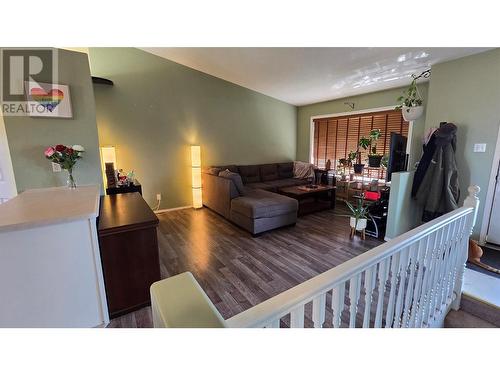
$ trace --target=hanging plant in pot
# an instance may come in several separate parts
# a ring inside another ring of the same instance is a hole
[[[419,118],[423,113],[424,108],[423,105],[423,99],[418,89],[417,85],[417,81],[422,75],[418,77],[412,75],[413,79],[408,89],[404,91],[404,95],[401,96],[396,100],[401,103],[395,109],[402,109],[402,115],[405,121],[413,121]]]

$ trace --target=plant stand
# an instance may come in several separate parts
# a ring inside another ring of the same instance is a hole
[[[354,227],[351,227],[350,236],[351,240],[354,237],[357,231]],[[366,237],[365,230],[366,229],[364,229],[360,231],[359,230],[362,241],[363,239],[364,241]]]
[[[365,235],[365,231],[367,223],[367,219],[365,218],[360,218],[358,222],[354,222],[356,218],[352,217],[350,219],[350,226],[351,230],[350,235],[351,240],[355,235],[357,231],[361,233],[361,237],[364,241],[366,237]]]

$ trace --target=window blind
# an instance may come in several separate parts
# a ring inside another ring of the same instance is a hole
[[[390,111],[377,112],[326,118],[314,119],[313,160],[313,164],[320,169],[325,168],[327,160],[331,161],[331,168],[338,169],[338,159],[347,158],[350,151],[356,151],[359,140],[363,136],[367,137],[372,129],[380,129],[381,135],[377,143],[377,153],[382,154],[388,154],[390,145],[390,135],[392,131],[407,137],[409,124],[403,118],[400,110],[388,110]],[[360,149],[361,153],[362,162],[367,164],[369,150]],[[374,175],[372,177],[385,178],[385,172],[382,176],[378,171],[369,171]]]

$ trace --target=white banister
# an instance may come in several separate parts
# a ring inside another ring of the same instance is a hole
[[[475,185],[472,185],[468,187],[468,195],[464,202],[463,206],[465,207],[469,207],[474,209],[474,213],[471,225],[471,233],[476,222],[478,210],[480,202],[480,201],[477,195],[480,191],[481,190],[479,186]]]
[[[465,269],[465,265],[468,255],[469,237],[473,230],[477,218],[477,214],[480,202],[479,198],[477,196],[481,189],[476,185],[468,186],[468,195],[464,202],[464,207],[468,207],[473,209],[473,213],[472,217],[468,218],[465,227],[466,233],[462,233],[460,244],[461,252],[457,254],[459,267],[456,271],[456,279],[454,285],[454,293],[456,297],[451,304],[451,309],[458,310],[460,306],[461,296],[463,285],[463,278]]]
[[[339,328],[341,324],[341,315],[344,308],[345,285],[345,283],[342,283],[333,288],[332,293],[332,302],[333,320],[333,324],[334,328]]]
[[[227,320],[225,324],[229,327],[280,327],[280,320],[290,315],[290,327],[302,327],[306,324],[305,315],[313,311],[307,322],[313,321],[313,327],[322,327],[327,323],[336,328],[343,326],[355,327],[357,323],[357,315],[361,315],[362,327],[417,327],[440,326],[450,307],[455,309],[459,307],[469,238],[477,215],[479,186],[471,186],[463,207],[455,210],[408,232],[261,303]],[[332,316],[326,323],[326,300],[330,292]],[[304,308],[308,304],[312,304],[312,310]],[[365,298],[360,298],[363,291]],[[372,310],[375,316],[372,320]]]

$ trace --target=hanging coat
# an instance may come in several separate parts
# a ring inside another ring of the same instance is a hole
[[[451,123],[446,123],[439,128],[433,135],[435,138],[435,148],[432,159],[428,165],[423,178],[419,186],[417,187],[416,198],[419,204],[424,206],[423,221],[429,221],[441,215],[452,211],[458,207],[458,202],[460,194],[456,161],[455,157],[456,145],[456,135],[457,127]]]

